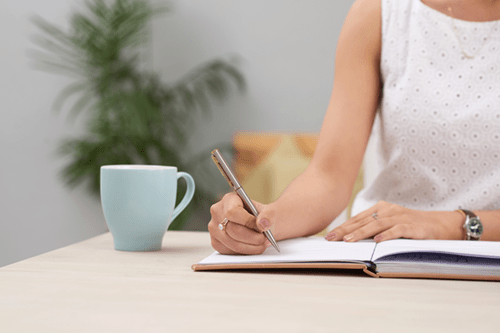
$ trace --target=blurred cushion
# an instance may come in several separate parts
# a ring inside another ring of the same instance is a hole
[[[264,203],[269,203],[277,199],[290,182],[305,170],[312,157],[317,140],[317,134],[289,134],[267,133],[239,133],[234,137],[233,144],[235,152],[235,171],[247,193],[252,199]]]

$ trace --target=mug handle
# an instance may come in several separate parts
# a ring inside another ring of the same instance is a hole
[[[183,198],[173,211],[171,221],[173,221],[186,207],[189,204],[193,197],[195,189],[195,184],[194,180],[191,175],[185,172],[178,172],[177,175],[177,180],[180,178],[184,178],[186,181],[187,185],[186,192]]]

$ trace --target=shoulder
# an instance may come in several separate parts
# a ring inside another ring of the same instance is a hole
[[[360,47],[364,52],[369,51],[372,55],[376,55],[380,53],[381,41],[381,29],[382,25],[381,20],[381,2],[386,0],[356,0],[352,6],[345,20],[339,40],[339,44],[350,44],[351,47]]]
[[[366,21],[380,20],[381,14],[382,2],[386,2],[386,0],[356,0],[351,7],[350,12],[349,10],[348,18],[357,19],[361,20]]]
[[[353,19],[358,19],[361,21],[374,23],[376,21],[380,22],[389,16],[394,15],[408,14],[421,0],[356,0],[351,7],[348,18]]]

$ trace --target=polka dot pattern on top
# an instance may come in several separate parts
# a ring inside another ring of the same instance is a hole
[[[355,207],[358,212],[368,208],[380,200],[384,200],[410,208],[424,210],[452,210],[460,208],[475,210],[487,210],[500,209],[500,21],[474,22],[454,19],[425,5],[419,0],[382,0],[382,47],[381,68],[383,83],[383,95],[380,107],[381,126],[380,130],[384,168],[372,184],[357,196]],[[465,53],[475,56],[470,60],[462,52],[462,46]]]

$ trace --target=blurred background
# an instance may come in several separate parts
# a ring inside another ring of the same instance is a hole
[[[194,157],[208,155],[214,146],[230,147],[235,133],[248,132],[318,133],[328,104],[334,76],[334,58],[337,39],[345,17],[354,0],[172,0],[167,2],[153,1],[157,5],[166,5],[167,11],[151,20],[146,29],[149,38],[139,50],[138,69],[153,74],[168,87],[174,86],[195,70],[218,59],[237,71],[238,77],[244,80],[244,88],[239,87],[234,75],[226,77],[228,88],[223,97],[199,105],[185,128],[186,139],[179,154],[183,164],[192,163]],[[20,0],[0,2],[0,77],[1,99],[0,146],[2,159],[0,177],[0,266],[5,265],[107,232],[98,195],[93,194],[88,181],[68,187],[61,171],[73,161],[71,154],[61,155],[58,150],[63,140],[87,135],[89,115],[85,111],[75,118],[68,116],[76,101],[70,99],[56,113],[53,106],[58,94],[75,80],[70,77],[39,70],[30,50],[38,48],[33,39],[42,31],[31,19],[39,17],[63,30],[70,29],[69,16],[85,7],[81,0]],[[187,230],[206,230],[206,208],[201,208],[178,228]],[[220,183],[200,185],[223,191],[228,189],[221,176]]]

